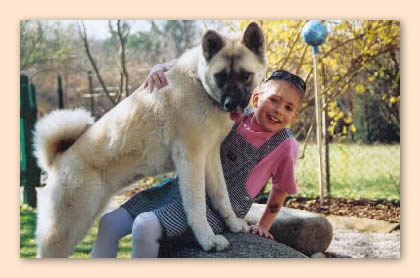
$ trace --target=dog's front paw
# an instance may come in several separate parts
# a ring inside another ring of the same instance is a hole
[[[230,244],[228,241],[224,236],[220,235],[213,235],[209,237],[208,236],[207,240],[200,242],[200,244],[204,251],[211,251],[215,250],[218,251],[222,251],[230,248]]]
[[[231,232],[237,233],[240,232],[247,232],[249,228],[249,227],[246,221],[243,219],[236,217],[232,218],[230,218],[227,222],[227,224]]]

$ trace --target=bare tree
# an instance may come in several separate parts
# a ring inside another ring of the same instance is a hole
[[[117,104],[118,101],[114,100],[106,86],[104,81],[99,71],[96,63],[90,51],[89,45],[87,37],[86,28],[82,20],[78,26],[79,30],[79,34],[84,44],[85,51],[91,64],[98,79],[100,84],[109,100],[111,101],[113,105]]]
[[[121,27],[121,22],[119,19],[117,22],[117,30],[120,60],[120,91],[122,94],[123,98],[127,97],[129,94],[129,77],[128,72],[126,66],[126,53],[125,44],[130,30],[129,26],[124,32]],[[112,31],[111,21],[109,24]],[[119,95],[118,99],[119,101],[119,99],[121,95]]]
[[[20,28],[20,37],[21,35],[20,42],[21,43],[20,50],[20,71],[25,70],[31,64],[31,60],[38,50],[40,46],[44,40],[44,31],[42,25],[40,21],[36,21],[36,30],[30,35],[25,35],[30,27],[30,21],[21,21]]]

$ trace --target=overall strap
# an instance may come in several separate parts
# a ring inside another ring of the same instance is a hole
[[[272,151],[276,148],[282,143],[286,140],[290,138],[294,138],[294,136],[292,132],[291,132],[289,128],[284,128],[276,133],[267,141],[261,146],[258,148],[259,156],[263,157],[267,154]]]

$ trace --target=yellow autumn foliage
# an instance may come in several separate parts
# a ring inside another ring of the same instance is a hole
[[[319,62],[320,66],[320,86],[322,93],[327,96],[327,114],[330,120],[328,129],[331,135],[338,136],[349,133],[355,133],[357,129],[353,123],[353,116],[348,109],[344,112],[337,104],[337,100],[346,94],[353,93],[362,95],[366,94],[368,85],[384,78],[386,68],[380,68],[371,74],[359,75],[371,67],[377,58],[390,51],[399,50],[400,46],[400,25],[398,21],[392,20],[327,20],[323,22],[329,32],[325,43],[320,46]],[[307,20],[257,20],[264,32],[266,39],[268,62],[268,73],[277,69],[285,69],[302,77],[307,82],[307,94],[304,100],[310,108],[313,104],[313,66],[312,47],[307,45],[300,34]],[[380,92],[390,104],[399,102],[399,97],[393,96],[386,90]],[[241,31],[251,20],[240,20]]]

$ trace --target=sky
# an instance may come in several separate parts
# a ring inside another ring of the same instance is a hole
[[[86,27],[88,37],[99,39],[103,39],[109,36],[108,25],[108,20],[83,20]],[[150,23],[145,20],[129,20],[129,22],[132,27],[131,32],[141,31],[148,30],[150,27]],[[78,20],[58,20],[65,25],[70,24],[74,24],[78,22]],[[116,23],[116,20],[113,20],[114,24]]]
[[[83,20],[86,27],[88,37],[98,39],[104,39],[109,37],[108,24],[108,20]],[[139,31],[145,31],[149,30],[151,25],[148,20],[127,20],[131,26],[131,33]],[[202,27],[211,28],[220,29],[220,26],[215,26],[213,22],[206,20],[200,20],[203,22]],[[77,24],[78,20],[57,20],[65,25],[70,24]],[[116,20],[113,20],[114,27],[116,23]],[[159,24],[159,20],[155,20],[156,23]]]

